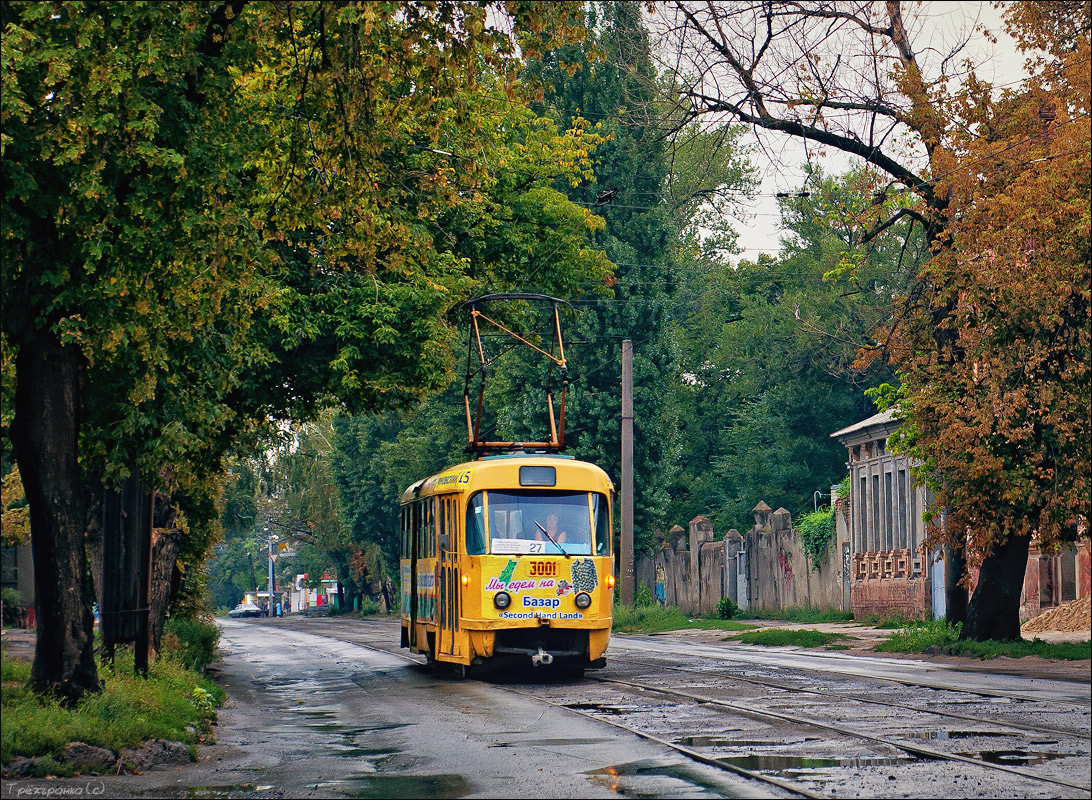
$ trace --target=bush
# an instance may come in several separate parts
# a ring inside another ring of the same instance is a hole
[[[739,613],[739,607],[731,598],[725,597],[720,600],[717,605],[716,610],[717,617],[721,619],[730,619]]]
[[[211,621],[172,618],[165,624],[161,647],[162,651],[175,657],[186,667],[201,672],[215,657],[215,652],[220,636],[219,628]]]
[[[383,610],[381,604],[376,600],[369,597],[361,597],[359,612],[360,616],[374,616],[382,614]]]
[[[122,647],[116,651],[114,664],[99,663],[99,672],[104,690],[83,697],[74,708],[65,707],[54,697],[34,694],[26,685],[30,678],[31,664],[1,656],[3,684],[0,696],[4,725],[0,729],[0,760],[7,765],[14,756],[51,756],[56,760],[69,742],[80,741],[119,753],[121,749],[136,747],[149,739],[166,739],[192,745],[207,740],[216,717],[216,707],[226,698],[223,689],[181,664],[176,658],[159,658],[150,665],[148,679],[135,675],[132,648]],[[52,761],[39,764],[38,775],[65,774],[66,768]]]
[[[21,606],[21,596],[17,589],[11,587],[7,587],[0,590],[0,598],[5,606]]]
[[[814,512],[805,514],[799,518],[797,527],[801,535],[803,550],[814,568],[819,569],[826,554],[830,542],[835,536],[836,526],[833,508],[828,507]]]
[[[634,598],[634,607],[650,607],[654,605],[650,588],[646,584],[641,584]]]

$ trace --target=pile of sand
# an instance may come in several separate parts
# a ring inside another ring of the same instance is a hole
[[[1022,633],[1048,632],[1052,631],[1065,632],[1087,631],[1092,629],[1092,597],[1086,597],[1063,604],[1030,620],[1021,627]]]

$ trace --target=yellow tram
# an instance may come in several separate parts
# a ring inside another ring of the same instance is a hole
[[[473,666],[510,663],[546,665],[576,674],[604,665],[612,621],[613,594],[611,497],[614,488],[607,474],[597,466],[558,454],[528,455],[518,450],[461,464],[413,484],[401,496],[401,645],[463,675]]]

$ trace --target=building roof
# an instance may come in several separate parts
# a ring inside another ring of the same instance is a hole
[[[894,422],[899,422],[900,419],[893,410],[889,409],[852,425],[830,434],[831,438],[843,436],[858,432],[872,427]]]

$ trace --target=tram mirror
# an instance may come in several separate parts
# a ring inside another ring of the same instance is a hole
[[[450,535],[446,533],[438,535],[438,546],[441,552],[445,552],[449,551],[450,547]]]

